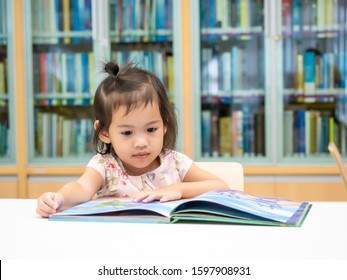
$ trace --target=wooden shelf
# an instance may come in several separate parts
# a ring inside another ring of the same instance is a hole
[[[287,165],[279,166],[244,166],[244,174],[247,175],[304,175],[339,175],[339,171],[337,167],[333,165],[325,166],[309,166],[291,165],[289,166]]]

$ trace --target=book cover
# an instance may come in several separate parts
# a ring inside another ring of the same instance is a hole
[[[65,32],[69,32],[71,28],[70,17],[70,0],[63,0],[63,8],[62,6],[63,14],[63,31]],[[71,40],[69,39],[71,38],[64,38],[64,42],[65,44],[69,44]]]
[[[233,151],[232,142],[232,120],[231,116],[225,116],[219,118],[219,128],[220,134],[219,141],[220,155],[225,156],[231,156]]]
[[[6,93],[5,84],[5,64],[2,62],[0,62],[0,95],[4,95]]]
[[[297,54],[297,83],[296,87],[299,93],[303,92],[304,86],[304,62],[303,55],[299,54]]]
[[[152,223],[167,223],[186,222],[238,224],[251,225],[282,226],[301,226],[312,205],[307,202],[302,202],[285,199],[251,195],[245,192],[234,190],[223,190],[219,191],[211,191],[191,199],[184,199],[162,203],[158,202],[144,203],[135,203],[128,200],[124,200],[112,198],[90,201],[75,206],[49,216],[49,221],[83,221],[106,222],[129,222]]]
[[[306,153],[306,131],[305,126],[306,128],[306,123],[305,114],[306,112],[302,110],[298,110],[295,114],[295,126],[297,130],[297,136],[296,134],[297,140],[297,147],[296,151],[298,154],[302,154],[302,155]]]
[[[311,110],[310,113],[310,133],[309,131],[310,139],[310,154],[314,155],[317,154],[317,120],[319,115],[318,111],[314,110]]]
[[[264,113],[256,113],[255,116],[255,137],[254,135],[255,141],[255,154],[258,156],[265,156],[265,123],[264,125],[265,118]]]
[[[283,18],[284,32],[286,36],[290,35],[291,33],[291,0],[283,0],[282,3],[282,10]]]
[[[284,156],[292,156],[294,152],[294,112],[291,110],[285,110],[284,113],[284,126],[283,131],[284,137]]]
[[[316,68],[315,59],[315,53],[310,51],[308,51],[304,53],[304,90],[305,94],[313,94],[315,89],[315,66]]]
[[[291,15],[292,15],[291,19],[292,26],[292,30],[295,34],[295,32],[299,32],[302,26],[302,1],[300,0],[292,0]]]
[[[72,0],[72,30],[75,31],[82,31],[83,29],[83,25],[81,17],[82,12],[83,8],[82,3],[80,0]],[[81,39],[77,37],[74,37],[73,40],[74,43],[80,43]]]

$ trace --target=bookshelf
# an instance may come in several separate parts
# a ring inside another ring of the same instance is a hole
[[[26,79],[28,113],[28,158],[29,162],[48,165],[70,162],[72,164],[80,164],[86,161],[87,157],[91,155],[91,150],[88,145],[93,126],[92,117],[92,101],[95,88],[95,67],[92,32],[92,1],[47,1],[43,2],[34,0],[24,2],[25,26],[27,27],[25,40],[26,62],[26,74],[31,78]]]
[[[323,163],[331,160],[327,147],[330,140],[334,141],[346,159],[346,120],[345,116],[346,92],[346,57],[347,50],[344,41],[346,37],[346,16],[345,11],[346,1],[296,1],[283,1],[282,10],[282,70],[282,104],[283,112],[279,115],[280,131],[283,136],[279,146],[281,153],[279,157],[281,161],[292,162],[300,158],[306,162],[316,162]]]
[[[15,101],[17,96],[15,89],[15,76],[20,76],[20,74],[15,72],[15,58],[14,29],[14,21],[13,17],[14,13],[14,6],[12,1],[4,0],[0,0],[0,196],[9,197],[16,197],[18,194],[18,170],[19,172],[17,157],[21,149],[17,146],[18,128],[16,121],[17,117],[16,110],[18,106]]]
[[[269,1],[252,0],[248,1],[223,0],[219,1],[200,0],[193,2],[200,15],[195,15],[195,27],[194,48],[201,50],[194,56],[194,64],[199,71],[195,71],[194,81],[195,111],[197,143],[195,151],[196,158],[204,160],[221,160],[230,159],[249,164],[259,163],[266,164],[331,164],[332,160],[327,149],[328,143],[333,139],[346,157],[346,73],[347,49],[345,44],[346,34],[346,26],[345,1],[299,1],[295,0]]]
[[[26,71],[33,79],[27,79],[28,101],[28,126],[29,130],[28,151],[29,162],[41,165],[58,165],[68,162],[73,165],[82,165],[87,163],[93,152],[89,144],[93,131],[92,101],[95,89],[102,78],[102,63],[111,59],[122,65],[132,60],[140,66],[157,74],[163,82],[167,89],[173,104],[175,99],[174,85],[173,34],[173,1],[169,0],[147,1],[120,1],[116,0],[104,1],[81,1],[77,0],[63,1],[45,1],[43,6],[40,0],[24,1],[26,16],[26,26],[30,26],[26,33],[27,66]]]
[[[264,1],[202,1],[192,1],[199,13],[195,16],[194,31],[195,36],[193,43],[195,48],[201,50],[194,55],[194,64],[199,71],[195,71],[194,83],[195,101],[195,116],[197,123],[195,130],[198,140],[194,151],[196,158],[203,160],[223,160],[230,159],[243,162],[265,162],[271,159],[272,153],[269,144],[269,136],[272,132],[272,128],[267,117],[269,113],[268,99],[266,95],[266,67],[265,62],[266,54],[264,30],[264,15],[263,11]]]
[[[11,19],[8,15],[12,13],[13,9],[10,1],[4,0],[0,0],[0,165],[9,164],[15,165],[15,149],[10,144],[10,142],[14,137],[15,124],[13,111],[14,105],[14,95],[12,79],[13,67],[13,39],[11,35],[12,28]]]
[[[207,161],[237,161],[244,164],[246,177],[246,190],[261,194],[307,197],[320,193],[328,194],[330,189],[346,198],[346,193],[342,186],[337,183],[340,179],[327,149],[327,141],[334,140],[346,158],[345,121],[346,87],[345,83],[346,25],[346,1],[249,0],[222,0],[218,1],[196,0],[190,2],[192,38],[191,42],[192,90],[193,117],[186,125],[186,130],[193,126],[191,153],[196,160]],[[316,49],[320,50],[317,56]]]

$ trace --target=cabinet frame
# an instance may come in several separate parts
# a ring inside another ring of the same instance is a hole
[[[6,78],[7,86],[7,95],[8,107],[8,112],[9,124],[10,130],[8,131],[9,135],[8,136],[10,141],[12,139],[16,139],[17,132],[16,121],[16,95],[15,80],[17,83],[16,74],[15,55],[14,32],[15,24],[13,20],[14,10],[14,6],[13,1],[5,0],[6,4],[6,12],[7,16],[6,19],[7,29],[5,35],[7,43],[6,42],[7,62],[7,74]],[[0,157],[0,163],[1,169],[9,165],[13,167],[16,163],[17,151],[18,153],[17,147],[8,142],[9,146],[9,155],[5,157]]]

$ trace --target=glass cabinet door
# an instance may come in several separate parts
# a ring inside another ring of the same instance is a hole
[[[81,1],[77,0],[65,1],[43,1],[33,0],[31,1],[24,1],[26,21],[27,79],[28,101],[28,108],[29,158],[31,162],[53,163],[71,161],[79,162],[91,153],[91,149],[88,144],[93,130],[92,107],[93,94],[95,89],[94,76],[94,60],[92,34],[92,15],[91,0]]]
[[[219,159],[232,158],[242,161],[252,159],[252,161],[264,160],[268,153],[266,142],[265,125],[267,117],[265,113],[265,69],[264,58],[265,54],[264,31],[264,2],[259,0],[242,1],[238,0],[202,0],[194,2],[198,7],[192,9],[194,13],[199,10],[199,45],[200,55],[198,59],[200,67],[199,76],[195,77],[199,85],[196,101],[198,107],[195,111],[200,115],[195,118],[201,122],[196,132],[199,140],[196,146],[196,152],[197,158],[208,160],[212,158]]]
[[[14,158],[15,146],[9,142],[14,140],[14,117],[15,117],[13,104],[14,98],[14,93],[12,85],[11,71],[13,63],[13,52],[11,34],[12,34],[11,30],[12,26],[10,21],[11,19],[8,15],[12,15],[12,5],[11,1],[4,0],[0,0],[0,164],[4,163],[5,164],[14,163]]]
[[[138,65],[155,73],[163,82],[173,103],[174,102],[173,19],[174,10],[172,0],[148,0],[144,1],[124,0],[109,0],[105,1],[85,0],[43,1],[33,0],[24,2],[26,14],[28,62],[27,74],[32,78],[28,78],[29,100],[29,156],[31,161],[46,163],[49,158],[53,164],[67,161],[81,163],[81,160],[89,158],[92,151],[88,143],[93,132],[92,105],[93,95],[97,85],[103,77],[102,64],[110,59],[114,60],[121,65],[132,61]]]
[[[156,74],[163,83],[173,104],[174,102],[174,80],[173,41],[173,32],[174,2],[178,3],[180,1],[166,0],[128,1],[110,0],[110,6],[109,10],[110,16],[111,59],[122,65],[126,63],[133,62],[139,66]]]
[[[347,56],[346,33],[346,0],[335,1],[331,0],[320,1],[308,0],[304,1],[292,0],[282,0],[282,7],[283,92],[283,107],[282,124],[283,138],[281,142],[282,148],[282,158],[286,161],[297,161],[298,159],[309,162],[323,162],[329,160],[328,143],[333,140],[345,157],[347,152],[346,115],[347,104],[346,75]]]

